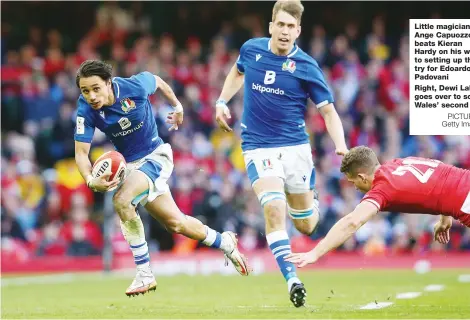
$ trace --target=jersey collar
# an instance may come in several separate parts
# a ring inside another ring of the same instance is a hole
[[[288,53],[287,58],[289,58],[296,54],[299,48],[297,44],[294,41],[294,45],[293,48],[289,54]],[[271,37],[268,42],[268,48],[267,46],[268,51],[271,51],[269,52],[273,53],[271,50]]]
[[[120,89],[118,84],[117,81],[114,80],[117,78],[113,78],[112,81],[113,86],[115,94],[115,96],[116,102],[117,100],[120,96]]]

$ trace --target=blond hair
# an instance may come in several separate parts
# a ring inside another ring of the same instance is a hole
[[[292,16],[297,19],[298,23],[300,24],[304,8],[300,0],[278,0],[275,4],[273,8],[272,17],[272,21],[274,22],[279,11],[284,11],[291,15]]]
[[[342,161],[340,171],[343,173],[355,176],[359,173],[365,173],[369,174],[373,172],[373,170],[379,163],[377,156],[373,150],[365,146],[360,146],[350,149],[349,151],[344,157]]]

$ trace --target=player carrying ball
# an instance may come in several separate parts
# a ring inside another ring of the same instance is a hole
[[[463,169],[431,159],[412,157],[391,160],[381,165],[372,149],[361,146],[351,149],[342,160],[341,172],[345,174],[348,180],[354,184],[358,190],[366,193],[359,205],[350,213],[336,223],[322,241],[312,250],[306,253],[297,253],[287,256],[286,261],[297,263],[300,268],[314,262],[333,249],[341,245],[347,240],[365,223],[381,211],[403,212],[410,213],[440,215],[440,220],[434,225],[434,239],[442,243],[446,243],[450,240],[449,233],[454,218],[470,228],[470,170]]]
[[[312,100],[324,118],[328,132],[334,142],[337,155],[344,155],[347,151],[342,124],[333,104],[333,96],[316,61],[297,46],[295,42],[301,32],[300,21],[304,9],[300,1],[277,1],[273,7],[272,20],[269,25],[270,38],[255,38],[247,41],[241,48],[237,63],[233,66],[226,79],[221,93],[216,105],[216,120],[221,128],[227,131],[233,130],[226,124],[226,118],[231,118],[227,103],[244,84],[244,109],[241,124],[242,147],[248,176],[264,211],[267,242],[286,281],[292,303],[297,307],[304,305],[306,293],[304,286],[297,276],[295,266],[283,258],[291,252],[289,237],[286,231],[286,210],[298,231],[308,235],[312,234],[319,220],[318,198],[315,189],[315,172],[309,136],[305,129],[305,120],[308,98]]]
[[[77,113],[75,137],[75,159],[79,170],[91,190],[105,192],[116,186],[120,181],[108,182],[109,174],[94,178],[91,174],[93,168],[88,157],[95,127],[100,129],[113,144],[116,150],[123,155],[127,163],[127,173],[113,197],[114,208],[120,217],[122,232],[133,254],[138,273],[125,293],[130,296],[156,289],[157,285],[150,266],[150,258],[142,221],[135,209],[140,202],[153,217],[163,224],[168,231],[182,234],[192,239],[200,241],[208,246],[220,249],[233,264],[240,274],[245,275],[249,273],[245,257],[237,250],[237,240],[233,232],[220,233],[203,224],[198,220],[181,212],[172,198],[167,182],[173,170],[173,153],[170,145],[163,142],[158,133],[149,97],[159,89],[174,107],[174,111],[169,114],[167,122],[173,126],[169,130],[176,129],[183,123],[183,108],[169,85],[159,77],[148,72],[143,72],[128,78],[112,77],[112,66],[102,61],[89,60],[82,63],[77,73],[76,83],[82,93],[77,102],[78,109]]]

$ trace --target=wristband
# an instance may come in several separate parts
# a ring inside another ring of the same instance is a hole
[[[216,102],[216,107],[227,107],[227,101],[223,99],[218,99]]]
[[[183,108],[181,104],[182,103],[179,103],[175,106],[172,107],[174,108],[176,113],[180,113],[183,112]]]

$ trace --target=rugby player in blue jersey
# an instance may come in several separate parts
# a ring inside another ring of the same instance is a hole
[[[163,142],[159,136],[149,97],[158,90],[166,97],[174,108],[174,112],[170,113],[167,121],[171,126],[170,130],[177,129],[183,122],[183,108],[169,85],[159,77],[148,72],[143,72],[128,78],[112,77],[112,67],[103,61],[89,60],[81,64],[76,76],[76,83],[82,93],[77,102],[78,107],[75,134],[75,157],[78,168],[89,188],[97,192],[105,192],[119,186],[113,197],[114,208],[120,217],[122,232],[132,251],[137,269],[136,277],[126,291],[127,295],[132,296],[155,289],[157,285],[150,266],[150,259],[142,221],[136,211],[136,206],[140,203],[171,232],[182,234],[192,239],[198,240],[209,246],[220,249],[233,264],[240,274],[245,275],[249,273],[245,257],[237,250],[237,240],[233,232],[220,233],[206,226],[196,219],[182,213],[176,205],[170,192],[167,181],[173,170],[173,153],[170,145]],[[95,128],[100,129],[112,143],[117,151],[123,155],[127,163],[127,172],[122,182],[107,182],[109,175],[95,178],[91,175],[92,165],[89,159],[89,152]]]
[[[241,48],[238,60],[228,74],[219,98],[216,103],[216,120],[220,127],[226,131],[232,131],[225,120],[231,116],[227,103],[239,90],[244,83],[244,109],[241,121],[242,148],[248,176],[255,192],[264,210],[267,242],[287,283],[291,301],[297,308],[305,304],[306,291],[304,286],[297,276],[294,264],[285,261],[284,257],[291,253],[290,241],[286,230],[286,210],[299,231],[307,235],[312,234],[319,220],[318,194],[315,190],[315,171],[309,139],[305,126],[307,99],[311,99],[324,118],[328,132],[336,147],[336,154],[343,155],[348,152],[345,140],[343,126],[334,106],[332,94],[316,61],[297,46],[295,42],[301,32],[300,21],[304,9],[300,1],[277,1],[273,7],[272,20],[269,25],[270,38],[255,38],[247,41]]]

